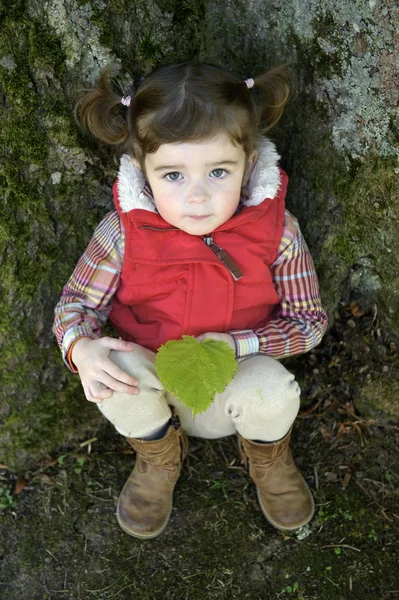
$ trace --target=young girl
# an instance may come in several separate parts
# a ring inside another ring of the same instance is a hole
[[[127,144],[130,151],[121,158],[118,178],[113,188],[115,207],[101,222],[66,286],[56,309],[54,329],[67,366],[79,374],[87,400],[94,402],[137,452],[135,467],[119,496],[117,519],[124,532],[139,538],[153,538],[163,531],[171,515],[173,491],[188,447],[187,435],[213,439],[237,433],[257,490],[261,511],[273,526],[282,530],[294,530],[309,522],[315,509],[310,490],[294,463],[289,446],[292,425],[299,408],[300,389],[293,376],[276,359],[308,351],[319,343],[327,327],[327,317],[321,306],[314,264],[295,218],[283,208],[288,176],[279,168],[276,147],[259,133],[261,124],[270,129],[279,120],[288,97],[287,75],[280,67],[245,82],[211,64],[182,64],[167,66],[146,77],[133,97],[121,97],[111,90],[106,72],[95,89],[86,92],[76,107],[81,120],[100,141],[112,144]],[[162,344],[185,335],[224,341],[234,350],[239,367],[233,380],[205,412],[192,418],[190,411],[162,387],[154,367],[155,352]],[[101,337],[101,328],[108,318],[121,338]],[[253,86],[260,88],[261,100],[254,95]],[[120,120],[120,111],[126,111],[126,121]]]

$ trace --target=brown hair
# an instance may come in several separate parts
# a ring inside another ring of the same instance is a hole
[[[242,146],[247,156],[256,148],[261,133],[270,129],[279,121],[289,96],[289,78],[284,66],[276,67],[254,78],[254,85],[264,93],[258,99],[246,83],[215,65],[203,63],[180,63],[161,68],[142,81],[128,108],[121,105],[121,97],[112,90],[109,81],[110,75],[109,70],[105,70],[94,88],[85,92],[76,105],[75,115],[94,136],[105,143],[117,145],[128,143],[130,150],[143,167],[145,154],[156,152],[161,144],[211,139],[221,132],[227,132],[232,142]],[[121,109],[128,111],[127,123],[122,117]]]

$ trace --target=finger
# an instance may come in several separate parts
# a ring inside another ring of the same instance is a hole
[[[107,348],[111,350],[132,351],[134,348],[134,342],[126,342],[122,340],[105,336],[107,337],[100,338],[99,342],[102,346]]]
[[[119,367],[109,358],[104,365],[104,370],[115,379],[128,385],[134,386],[138,386],[138,381],[135,377],[131,376]]]
[[[83,386],[83,387],[85,394],[87,400],[91,402],[100,403],[102,402],[102,399],[99,399],[94,396],[89,386]]]
[[[91,392],[91,396],[99,401],[109,398],[113,395],[114,391],[99,381],[96,381],[91,384],[90,388]]]
[[[112,390],[122,393],[136,395],[139,393],[137,387],[128,385],[112,377],[105,372],[103,372],[99,377],[99,381]]]
[[[209,338],[212,337],[212,334],[208,332],[204,333],[197,337],[197,338],[201,343],[204,340]]]
[[[86,399],[90,402],[97,403],[99,404],[103,402],[103,399],[92,397],[91,396]]]
[[[212,339],[217,340],[218,338],[218,334],[216,333],[208,333],[210,332],[203,334],[197,338],[199,341],[203,341],[207,339]]]

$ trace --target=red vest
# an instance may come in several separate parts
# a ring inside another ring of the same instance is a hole
[[[257,206],[246,206],[237,214],[212,232],[213,242],[226,251],[240,269],[243,277],[235,281],[227,267],[206,244],[202,236],[194,236],[173,227],[158,214],[140,208],[122,212],[119,203],[117,181],[114,185],[114,200],[126,233],[124,260],[119,287],[112,301],[112,309],[109,319],[121,337],[127,341],[133,341],[155,351],[170,339],[179,339],[184,335],[197,336],[206,332],[225,332],[238,329],[256,329],[265,325],[274,316],[279,305],[279,299],[274,287],[269,266],[274,261],[282,237],[284,218],[284,203],[288,176],[280,169],[281,185],[274,199],[267,198]]]

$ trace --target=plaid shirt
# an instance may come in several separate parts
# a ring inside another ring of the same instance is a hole
[[[275,288],[280,299],[280,312],[265,327],[255,330],[236,330],[227,332],[235,339],[237,359],[259,354],[264,354],[278,358],[307,352],[319,343],[327,328],[327,316],[321,305],[317,277],[312,258],[299,228],[298,221],[286,210],[283,233],[275,261],[270,266]],[[70,357],[72,346],[77,339],[86,336],[94,339],[101,336],[101,330],[110,313],[112,298],[118,288],[124,257],[125,233],[116,210],[108,213],[96,229],[86,250],[80,259],[70,279],[63,289],[61,298],[55,309],[55,319],[53,328],[65,362],[72,371],[76,371]]]

